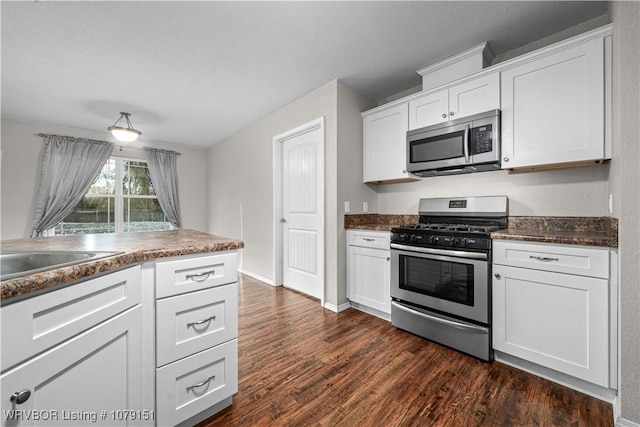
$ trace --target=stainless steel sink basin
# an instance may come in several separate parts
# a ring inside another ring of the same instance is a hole
[[[122,252],[90,251],[8,251],[0,251],[0,270],[1,268],[0,280],[4,280],[12,278],[44,271],[80,263],[105,257],[115,255]]]

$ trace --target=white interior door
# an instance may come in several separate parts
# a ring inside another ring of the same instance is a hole
[[[323,166],[324,128],[315,121],[316,125],[299,128],[289,137],[281,139],[281,176],[282,180],[281,209],[282,275],[282,284],[286,287],[299,291],[319,299],[323,300],[324,254],[324,223],[323,219],[324,201],[324,171]]]

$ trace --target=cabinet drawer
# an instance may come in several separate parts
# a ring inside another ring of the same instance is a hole
[[[552,272],[556,272],[608,279],[610,275],[609,266],[609,251],[605,249],[594,249],[575,246],[568,246],[524,243],[507,241],[494,241],[493,250],[493,260],[494,264],[528,268]]]
[[[382,249],[389,250],[390,246],[390,233],[388,232],[365,231],[355,230],[348,230],[348,245],[354,246],[358,246]]]
[[[175,425],[197,414],[236,393],[238,388],[237,338],[225,343],[158,369],[156,381],[157,385],[157,425]]]
[[[156,292],[157,298],[161,298],[188,292],[195,291],[231,283],[237,282],[237,253],[233,252],[199,257],[192,257],[156,263]]]
[[[92,327],[135,305],[140,303],[140,285],[141,275],[139,266],[129,268],[85,281],[2,307],[0,314],[2,322],[1,330],[3,343],[1,351],[2,363],[2,371]]]
[[[233,284],[227,285],[167,298],[157,301],[157,366],[159,367],[237,337],[238,333],[238,284]]]

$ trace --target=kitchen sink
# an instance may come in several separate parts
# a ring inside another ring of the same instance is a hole
[[[0,280],[4,280],[35,273],[49,270],[93,260],[118,254],[123,252],[91,251],[16,251],[9,250],[0,252],[0,270],[1,268]]]

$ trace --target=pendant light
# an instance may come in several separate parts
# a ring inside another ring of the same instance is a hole
[[[141,132],[133,128],[129,118],[130,113],[124,112],[120,112],[120,117],[112,126],[108,127],[108,129],[116,139],[122,142],[132,142],[136,140],[141,133]],[[126,124],[126,128],[122,126]]]

